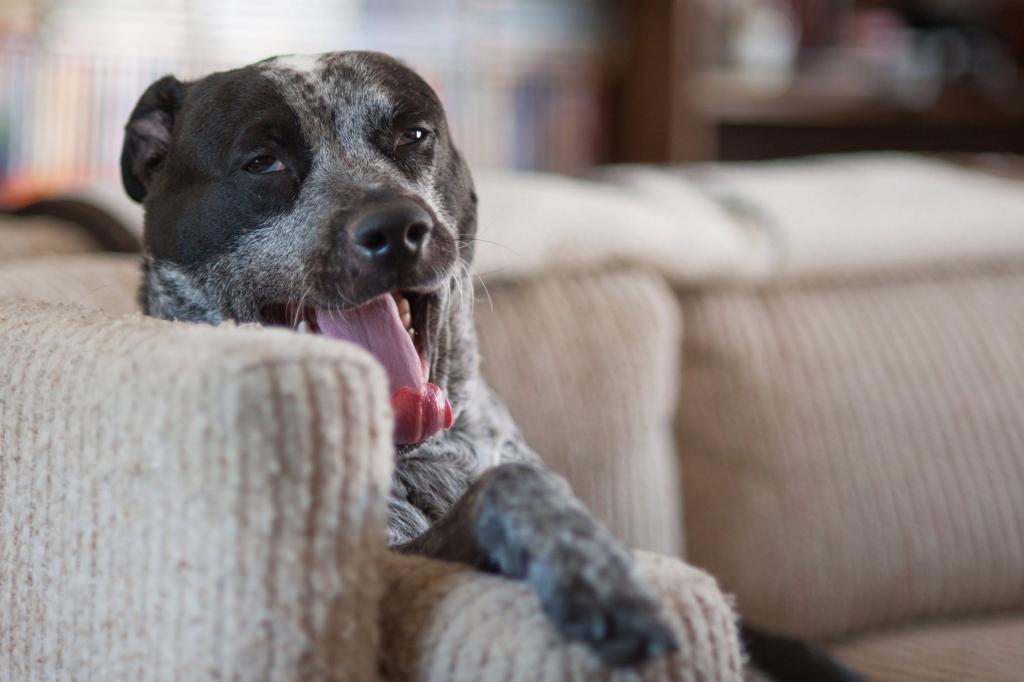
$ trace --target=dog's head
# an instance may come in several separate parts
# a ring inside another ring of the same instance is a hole
[[[281,57],[184,83],[168,75],[146,90],[128,121],[121,162],[123,182],[129,196],[145,204],[143,309],[160,318],[216,323],[226,320],[281,326],[360,343],[379,359],[391,377],[398,443],[417,443],[447,425],[470,390],[476,359],[471,317],[472,295],[468,268],[476,222],[476,200],[468,168],[454,147],[439,98],[421,78],[394,59],[377,53],[345,52],[306,57]]]

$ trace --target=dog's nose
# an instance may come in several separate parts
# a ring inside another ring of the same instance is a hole
[[[365,257],[379,263],[398,263],[412,261],[419,257],[430,237],[432,220],[429,214],[415,202],[408,200],[397,200],[376,207],[360,216],[351,227],[351,232],[356,249]]]

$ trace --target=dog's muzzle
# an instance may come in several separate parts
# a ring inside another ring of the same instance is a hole
[[[395,421],[394,442],[401,445],[418,443],[451,426],[453,419],[452,408],[443,391],[429,381],[427,310],[434,296],[401,287],[415,285],[429,255],[435,224],[431,214],[418,201],[405,197],[392,197],[382,201],[370,202],[357,213],[346,219],[344,228],[348,244],[345,257],[363,273],[372,291],[386,291],[357,306],[346,307],[342,305],[305,307],[288,302],[273,304],[262,311],[265,323],[290,326],[301,332],[317,333],[326,337],[355,343],[371,353],[385,369],[389,378]]]

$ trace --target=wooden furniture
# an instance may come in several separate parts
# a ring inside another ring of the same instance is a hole
[[[616,104],[612,158],[616,161],[674,162],[700,160],[747,160],[821,153],[886,149],[972,152],[995,151],[1024,152],[1024,91],[1013,100],[996,105],[967,84],[948,85],[934,101],[917,109],[867,84],[801,61],[792,78],[781,85],[767,85],[714,65],[708,57],[716,32],[701,0],[638,0],[627,8],[630,41],[612,79]],[[1024,22],[1010,22],[1011,30],[1024,34]],[[1022,35],[1012,46],[1024,42]]]

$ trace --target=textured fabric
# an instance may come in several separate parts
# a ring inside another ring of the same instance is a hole
[[[759,215],[774,227],[781,251],[780,272],[788,277],[863,271],[998,256],[1010,251],[1024,255],[1024,183],[962,168],[943,161],[903,153],[867,153],[759,163],[720,164],[708,169],[707,178],[722,197]]]
[[[122,315],[134,312],[138,309],[137,293],[141,279],[141,268],[138,255],[87,254],[82,255],[42,257],[0,264],[0,297],[51,303],[69,303],[106,312],[111,315]]]
[[[673,559],[642,553],[638,555],[639,571],[662,597],[668,619],[680,643],[680,652],[655,662],[637,673],[609,673],[579,644],[566,644],[548,623],[536,597],[527,585],[472,571],[460,566],[413,557],[391,556],[385,565],[386,583],[382,608],[384,674],[392,682],[450,682],[488,680],[535,682],[599,681],[603,680],[737,682],[741,678],[738,640],[732,610],[710,576]]]
[[[0,215],[0,262],[39,256],[89,252],[98,249],[98,243],[84,231],[69,223],[46,218],[26,218]],[[5,263],[0,266],[0,271],[7,267]]]
[[[671,291],[655,277],[631,271],[549,279],[534,283],[489,285],[479,288],[476,309],[483,356],[483,371],[499,395],[506,400],[528,440],[552,468],[568,477],[578,495],[630,546],[676,555],[681,548],[681,524],[678,475],[672,431],[680,338],[679,307]],[[49,302],[72,301],[114,313],[134,311],[140,269],[134,256],[92,256],[32,260],[0,270],[0,295]]]
[[[894,632],[883,632],[835,647],[831,650],[839,658],[862,672],[875,682],[1020,682],[1024,677],[1024,612],[997,618],[913,627]]]
[[[899,153],[870,153],[746,163],[698,164],[676,167],[631,165],[606,167],[598,176],[617,185],[616,191],[631,190],[634,201],[646,201],[651,211],[672,210],[678,232],[700,234],[706,229],[704,211],[693,215],[691,197],[700,192],[716,199],[736,224],[731,231],[748,237],[737,241],[732,263],[717,257],[698,283],[706,284],[709,279],[777,280],[871,272],[881,269],[917,268],[975,258],[982,260],[1012,252],[1024,255],[1024,183],[962,168],[939,160]],[[662,258],[647,260],[675,282],[693,281],[691,263],[700,253],[680,254],[675,247],[681,237],[649,245],[672,250]],[[646,225],[619,230],[617,250],[604,240],[607,253],[633,254],[636,249],[624,242],[648,236]],[[724,227],[715,227],[720,235],[730,234]],[[708,239],[693,243],[700,248]]]
[[[681,525],[678,470],[672,431],[674,418],[681,332],[678,304],[672,292],[658,278],[631,270],[590,276],[547,278],[517,285],[491,286],[489,301],[482,291],[476,306],[481,345],[483,374],[507,404],[527,440],[551,468],[567,477],[576,493],[615,534],[634,547],[678,555],[681,549]]]
[[[596,270],[611,264],[630,264],[653,268],[674,281],[701,282],[711,279],[757,279],[772,272],[777,255],[770,236],[739,221],[694,183],[682,182],[672,175],[656,173],[667,190],[653,197],[640,188],[539,173],[489,171],[475,174],[480,211],[473,267],[475,272],[491,280],[516,280],[558,272]]]
[[[831,286],[696,294],[683,297],[687,331],[679,427],[689,559],[709,569],[737,597],[740,610],[755,623],[810,638],[827,638],[921,617],[999,610],[1024,605],[1024,300],[1024,263],[1013,267],[977,269],[928,280],[835,283]]]
[[[386,494],[391,465],[390,422],[385,376],[370,356],[355,347],[269,330],[215,328],[132,317],[112,319],[92,311],[30,303],[0,302],[0,658],[0,680],[371,680],[375,678],[381,580],[377,566],[385,550]]]
[[[880,268],[917,267],[1024,251],[1024,183],[914,155],[873,153],[742,164],[692,164],[684,166],[624,165],[595,169],[592,182],[530,173],[479,173],[480,224],[475,267],[480,274],[504,280],[568,269],[585,270],[620,262],[651,267],[674,283],[703,285],[718,281],[766,281],[845,273],[870,272]]]

